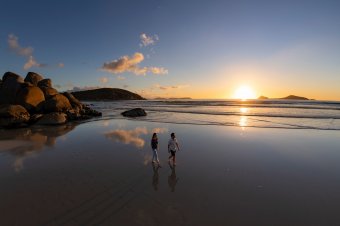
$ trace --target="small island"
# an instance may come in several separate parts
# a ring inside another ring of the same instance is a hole
[[[269,98],[265,96],[261,96],[257,98],[262,100],[266,99],[270,99]]]
[[[307,99],[309,98],[293,95],[288,95],[288,96],[281,98],[269,98],[265,96],[261,96],[256,99],[262,100],[269,99],[276,99],[291,100],[314,100],[312,99]]]
[[[304,97],[302,97],[294,95],[289,95],[289,96],[281,98],[279,99],[292,100],[310,100],[308,98]]]

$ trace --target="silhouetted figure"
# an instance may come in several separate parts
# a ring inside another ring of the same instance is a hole
[[[171,133],[171,137],[168,142],[168,151],[171,155],[169,157],[169,162],[172,158],[173,162],[173,165],[176,165],[176,152],[179,151],[179,146],[176,138],[175,133]]]
[[[175,190],[176,185],[179,179],[178,177],[177,179],[176,173],[176,169],[175,171],[176,166],[175,165],[171,165],[171,163],[169,163],[169,165],[171,169],[171,175],[168,176],[168,184],[171,190],[171,192],[174,192]]]
[[[160,164],[158,156],[158,138],[156,133],[153,133],[153,135],[151,141],[151,146],[153,153],[152,161],[153,163],[158,162],[156,163]]]
[[[160,166],[153,163],[152,165],[153,169],[153,173],[152,184],[155,191],[159,190],[158,189],[159,183],[159,177],[158,170],[160,167]]]

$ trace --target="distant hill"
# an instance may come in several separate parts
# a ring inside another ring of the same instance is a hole
[[[289,95],[289,96],[282,98],[279,99],[295,100],[310,100],[308,98],[304,97],[297,96],[293,95]]]
[[[102,88],[98,89],[89,90],[73,92],[72,93],[76,98],[80,100],[94,101],[98,101],[119,100],[142,100],[146,99],[144,98],[139,95],[123,89],[113,88]]]
[[[289,95],[289,96],[281,98],[277,98],[279,99],[292,100],[311,100],[305,97],[302,97],[293,95]],[[277,99],[275,98],[269,98],[265,96],[261,96],[256,99],[259,99],[263,100],[266,99]]]

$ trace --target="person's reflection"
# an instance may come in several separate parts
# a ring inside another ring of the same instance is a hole
[[[159,182],[159,175],[158,171],[160,167],[159,164],[152,163],[153,170],[153,174],[152,183],[154,190],[156,191],[158,190]]]
[[[171,189],[172,192],[176,191],[175,190],[176,185],[179,179],[178,177],[177,179],[176,173],[176,169],[175,171],[176,166],[171,164],[170,162],[169,164],[171,171],[171,175],[168,176],[168,184]]]

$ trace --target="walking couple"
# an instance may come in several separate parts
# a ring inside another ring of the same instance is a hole
[[[168,153],[170,153],[169,160],[170,161],[172,160],[174,165],[176,165],[176,152],[179,151],[179,146],[176,138],[175,133],[171,133],[171,137],[168,142]],[[158,156],[159,145],[158,144],[158,138],[156,133],[154,133],[151,140],[151,146],[153,153],[152,163],[158,162],[156,163],[160,164]]]

